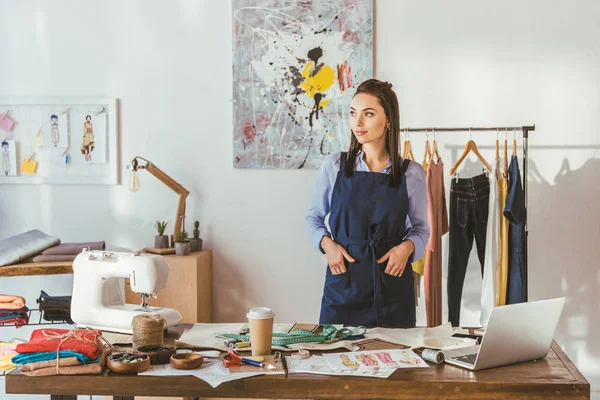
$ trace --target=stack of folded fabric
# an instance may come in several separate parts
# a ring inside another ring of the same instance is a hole
[[[0,341],[0,373],[4,374],[10,371],[15,368],[15,364],[13,364],[11,360],[17,353],[15,349],[17,344],[13,343],[3,342]]]
[[[28,309],[25,305],[25,300],[23,297],[11,295],[0,294],[0,325],[15,324],[17,328],[27,324],[29,318]]]
[[[39,254],[26,261],[39,262],[71,261],[73,261],[78,254],[85,248],[89,250],[105,250],[105,241],[100,241],[98,242],[63,243],[46,249]]]
[[[42,290],[39,298],[36,300],[39,305],[39,309],[43,314],[43,319],[46,321],[58,322],[65,321],[71,324],[73,323],[70,316],[71,300],[71,296],[49,296],[46,292]]]
[[[30,341],[16,346],[16,351],[18,355],[12,358],[12,363],[21,365],[20,370],[23,374],[32,376],[67,375],[96,374],[102,373],[109,350],[104,350],[100,331],[81,329],[76,330],[58,329],[39,329],[32,332]]]

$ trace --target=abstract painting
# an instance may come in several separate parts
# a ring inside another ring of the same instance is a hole
[[[319,168],[326,155],[348,148],[351,134],[348,119],[350,103],[358,84],[372,76],[373,48],[373,0],[233,0],[233,100],[234,166],[238,168],[275,168],[282,169]]]

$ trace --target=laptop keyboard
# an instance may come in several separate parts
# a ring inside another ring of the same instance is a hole
[[[457,357],[453,357],[454,360],[456,360],[469,364],[474,365],[477,357],[477,353],[472,353],[474,354],[470,354],[463,356]]]

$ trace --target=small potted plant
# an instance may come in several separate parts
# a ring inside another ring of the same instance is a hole
[[[157,235],[155,236],[154,247],[158,249],[164,248],[168,248],[169,246],[169,240],[168,235],[164,234],[166,227],[169,223],[165,221],[156,221],[155,226],[155,227],[157,231]]]
[[[191,251],[202,251],[202,239],[199,238],[199,221],[195,221],[194,223],[193,238],[190,239],[190,243]]]
[[[187,232],[186,232],[182,230],[182,231],[177,234],[175,246],[176,254],[180,256],[187,255],[190,253],[190,243],[189,241]]]

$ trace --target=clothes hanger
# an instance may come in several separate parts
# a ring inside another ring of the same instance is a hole
[[[404,152],[402,157],[406,159],[413,160],[415,160],[414,153],[413,155],[411,143],[408,133],[408,129],[407,131],[406,129],[405,134],[408,140],[407,139],[404,143]]]
[[[470,137],[471,138],[467,143],[460,158],[458,160],[450,170],[450,175],[452,176],[458,167],[466,157],[469,152],[473,152],[482,163],[483,163],[489,172],[491,170],[491,166],[483,157],[479,152],[477,148],[476,143],[472,140],[472,136],[471,129],[469,129]]]
[[[429,134],[427,130],[426,131],[426,136],[425,151],[422,164],[430,164],[432,160],[433,155],[430,147],[429,138]],[[429,157],[429,162],[428,160]]]
[[[441,159],[441,158],[438,152],[438,147],[436,138],[435,133],[435,127],[432,131],[433,137],[434,138],[432,144],[432,159],[434,154],[437,158],[435,163],[439,163]]]
[[[513,157],[516,157],[517,155],[517,150],[516,133],[516,128],[513,133]]]
[[[495,161],[497,161],[500,159],[499,152],[499,131],[497,128],[497,134],[495,146]]]
[[[506,178],[508,174],[508,165],[507,140],[507,130],[505,130],[504,150],[504,166],[503,177]]]

